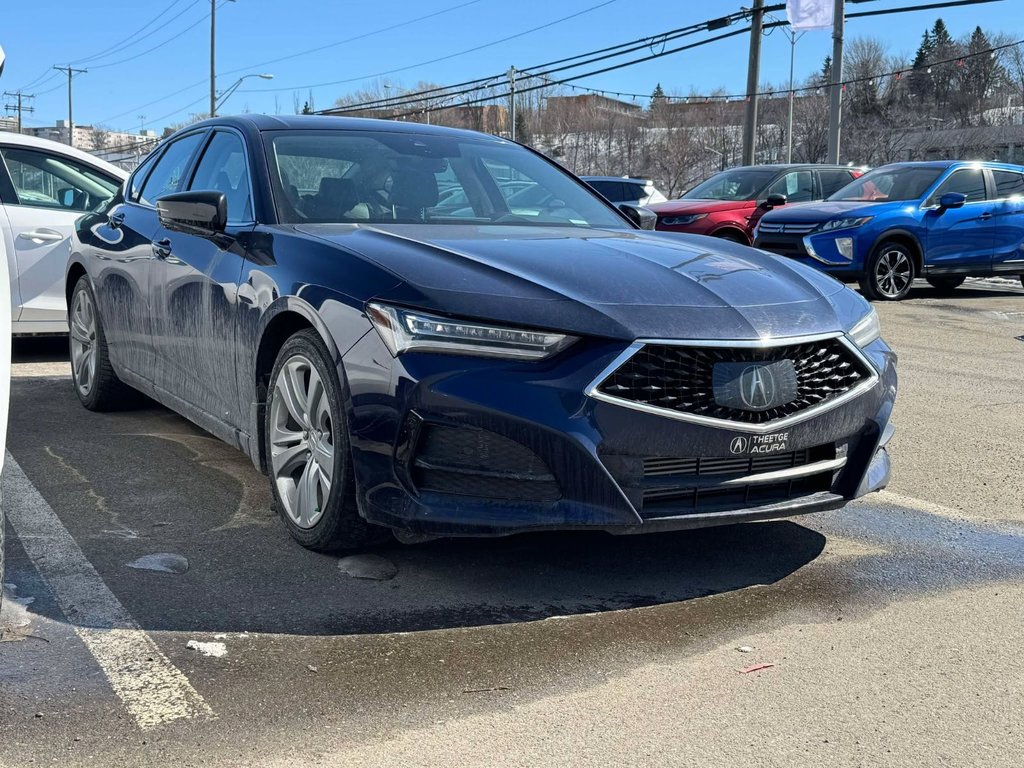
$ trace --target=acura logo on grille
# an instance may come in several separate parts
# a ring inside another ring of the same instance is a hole
[[[770,368],[758,365],[752,365],[743,370],[740,377],[740,396],[747,407],[756,410],[766,410],[775,399],[776,386],[774,376]]]
[[[747,452],[748,446],[748,441],[746,437],[738,436],[733,438],[730,444],[730,452],[733,454],[743,454]]]

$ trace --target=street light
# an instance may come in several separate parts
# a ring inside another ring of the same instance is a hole
[[[790,57],[789,82],[787,132],[787,142],[786,163],[792,163],[793,135],[794,105],[795,96],[794,83],[795,48],[797,42],[806,32],[794,30],[789,24],[780,27],[790,42]],[[783,23],[770,14],[766,14],[776,23]]]
[[[221,108],[228,98],[236,91],[243,81],[249,78],[256,77],[266,80],[271,80],[274,76],[268,73],[253,73],[242,76],[224,91],[220,95],[215,104],[212,116],[216,116],[217,111]]]

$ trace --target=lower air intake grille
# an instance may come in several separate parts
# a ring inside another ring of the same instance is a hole
[[[542,459],[525,446],[488,430],[425,423],[421,431],[412,467],[412,478],[418,490],[480,498],[543,501],[557,500],[561,495],[557,482]]]
[[[616,399],[664,410],[729,421],[756,424],[771,422],[820,405],[849,391],[871,375],[867,364],[840,340],[834,338],[799,344],[763,348],[690,346],[669,344],[646,344],[597,386],[598,392]],[[721,363],[768,363],[787,360],[796,376],[795,396],[787,401],[763,410],[744,410],[717,403],[713,385],[715,365]]]

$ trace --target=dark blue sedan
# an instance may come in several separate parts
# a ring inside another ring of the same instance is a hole
[[[914,277],[922,277],[939,290],[953,290],[969,276],[1019,276],[1024,283],[1024,167],[995,163],[936,161],[892,164],[875,169],[835,193],[823,203],[781,207],[765,215],[758,226],[754,246],[802,261],[842,279],[857,279],[865,295],[874,300],[900,300],[909,293]]]
[[[895,356],[880,338],[877,315],[860,296],[815,270],[722,240],[642,231],[652,220],[643,210],[614,207],[558,166],[524,147],[494,137],[422,125],[337,118],[244,116],[200,122],[173,135],[141,165],[107,208],[78,220],[67,277],[73,385],[85,408],[101,410],[124,406],[130,387],[148,394],[243,451],[271,478],[277,508],[294,538],[314,549],[364,546],[392,528],[404,539],[438,535],[494,535],[541,529],[589,529],[633,533],[765,519],[834,508],[887,484],[889,419],[896,392]],[[524,188],[541,189],[535,204],[522,203]],[[468,202],[457,207],[442,204],[454,194]]]

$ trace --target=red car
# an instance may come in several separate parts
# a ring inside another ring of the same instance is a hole
[[[716,236],[748,245],[753,242],[753,230],[763,213],[789,202],[807,202],[823,200],[862,174],[863,169],[844,166],[822,165],[790,165],[781,164],[739,167],[720,172],[685,193],[680,199],[647,206],[657,214],[657,230]]]

